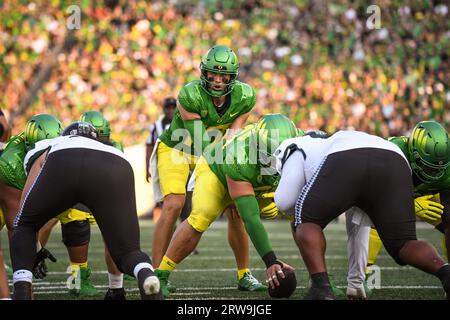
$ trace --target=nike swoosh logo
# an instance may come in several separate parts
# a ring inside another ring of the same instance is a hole
[[[232,113],[231,112],[230,117],[232,117],[239,113],[240,112],[235,112],[237,113]]]

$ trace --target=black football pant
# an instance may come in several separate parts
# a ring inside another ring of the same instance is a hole
[[[133,276],[134,267],[139,263],[144,262],[151,263],[149,257],[140,250],[140,235],[136,208],[133,170],[128,162],[121,157],[107,152],[82,148],[73,148],[60,150],[49,154],[47,159],[34,183],[27,194],[16,218],[10,249],[11,258],[14,271],[21,269],[32,270],[36,254],[36,232],[50,219],[79,203],[83,203],[92,211],[113,259],[120,271]]]

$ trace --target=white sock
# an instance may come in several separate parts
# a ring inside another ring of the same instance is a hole
[[[13,273],[13,283],[15,283],[19,281],[25,281],[31,283],[32,283],[32,278],[33,276],[31,271],[23,269],[19,269]]]
[[[112,289],[119,289],[123,287],[123,274],[116,275],[111,273],[108,273],[109,284],[109,288]]]
[[[136,279],[138,279],[138,274],[140,270],[144,268],[148,268],[153,271],[155,271],[150,263],[146,263],[142,262],[142,263],[137,264],[134,269],[133,273]]]
[[[0,298],[0,302],[2,300],[13,300],[10,298]]]
[[[40,242],[38,240],[36,243],[36,252],[39,252],[42,248],[42,246]]]

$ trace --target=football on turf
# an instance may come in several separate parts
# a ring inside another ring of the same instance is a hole
[[[297,284],[296,276],[295,275],[295,271],[287,268],[282,268],[285,278],[283,279],[279,277],[278,278],[280,285],[273,289],[269,287],[268,289],[269,295],[273,298],[288,298],[292,295],[296,288]]]

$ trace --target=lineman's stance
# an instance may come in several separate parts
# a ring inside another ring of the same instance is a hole
[[[142,299],[157,298],[160,288],[159,281],[154,274],[150,258],[140,250],[139,239],[139,228],[136,211],[133,171],[130,164],[119,150],[96,141],[99,135],[93,126],[87,123],[73,123],[62,133],[66,136],[40,142],[27,154],[24,164],[28,177],[22,196],[21,207],[15,220],[10,252],[14,271],[13,278],[15,299],[31,299],[32,269],[36,254],[35,247],[37,230],[51,218],[81,202],[91,209],[115,263],[121,271],[137,278]],[[64,182],[59,178],[65,176]]]
[[[376,227],[388,252],[399,265],[408,264],[440,278],[447,295],[450,291],[450,266],[440,257],[432,246],[425,242],[417,240],[413,202],[413,186],[408,162],[401,150],[395,145],[378,137],[359,132],[341,131],[326,139],[315,139],[308,136],[286,140],[275,152],[277,159],[277,169],[281,174],[281,179],[274,198],[280,211],[289,211],[295,208],[295,239],[311,277],[312,285],[306,297],[308,299],[333,299],[334,295],[331,289],[325,262],[326,241],[322,230],[335,218],[353,206],[357,206],[366,212]],[[380,198],[386,201],[380,202]]]

